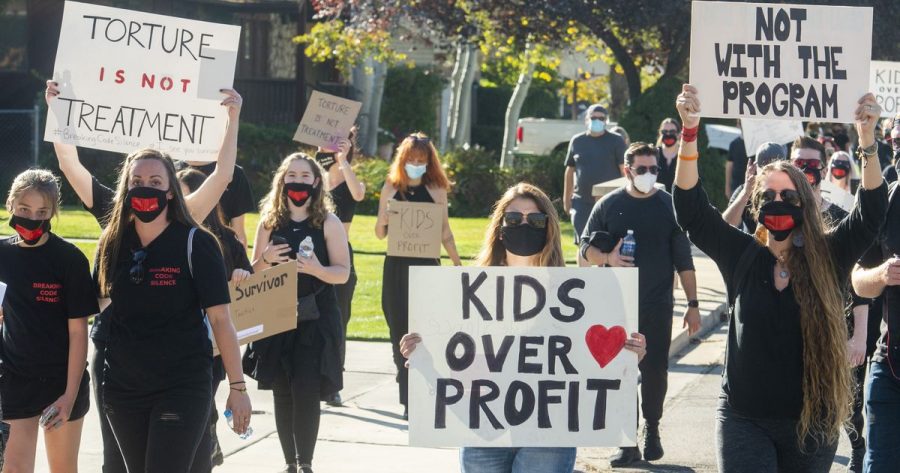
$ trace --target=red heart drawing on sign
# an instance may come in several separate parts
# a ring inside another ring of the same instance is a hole
[[[621,326],[614,326],[608,329],[603,325],[598,324],[590,327],[586,333],[585,337],[585,341],[592,355],[602,369],[613,360],[619,353],[625,345],[626,339],[626,334],[625,329]]]

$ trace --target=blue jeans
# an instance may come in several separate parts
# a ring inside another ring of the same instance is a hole
[[[867,436],[868,442],[864,465],[864,472],[869,473],[896,472],[900,461],[900,380],[893,377],[889,366],[884,362],[874,362],[870,363],[869,378],[866,388],[867,410]]]
[[[574,470],[577,448],[485,448],[465,447],[460,450],[461,473],[570,473]]]

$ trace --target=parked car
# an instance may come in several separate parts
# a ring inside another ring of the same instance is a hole
[[[517,145],[514,150],[514,154],[525,155],[545,155],[557,152],[566,152],[570,141],[574,135],[586,131],[586,126],[582,118],[576,121],[570,120],[534,118],[523,118],[518,121],[516,140]],[[608,128],[617,125],[612,122],[607,125]]]

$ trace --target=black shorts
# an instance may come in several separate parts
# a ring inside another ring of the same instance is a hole
[[[67,379],[63,378],[33,378],[20,376],[7,372],[0,375],[0,400],[3,418],[8,420],[25,419],[40,416],[46,408],[52,404],[65,392]],[[87,414],[90,406],[90,376],[85,369],[70,416],[69,421],[81,419]]]

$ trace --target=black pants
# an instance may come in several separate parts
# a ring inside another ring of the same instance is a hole
[[[644,358],[639,364],[639,368],[641,375],[641,408],[646,425],[658,426],[663,413],[663,406],[667,390],[668,363],[672,332],[673,307],[660,307],[641,313],[639,319],[639,331],[646,337],[647,352]]]
[[[100,428],[103,447],[103,456],[102,473],[127,473],[123,457],[104,410],[102,382],[105,359],[106,343],[101,340],[93,340],[95,350],[92,362],[91,371],[95,398],[97,407],[97,411],[100,419]]]
[[[351,317],[352,301],[358,279],[355,269],[353,250],[351,245],[350,250],[350,272],[348,281],[344,284],[339,285],[335,285],[335,289],[338,307],[341,313],[342,325],[343,329],[340,347],[341,359],[341,367],[343,371],[346,357],[346,337],[348,324]]]
[[[140,401],[121,401],[105,392],[104,408],[122,453],[129,472],[136,473],[190,473],[197,450],[208,424],[211,396],[209,384],[186,391],[164,392]]]
[[[321,353],[325,344],[318,336],[316,345],[302,345],[295,342],[290,373],[281,370],[272,386],[273,390],[276,426],[286,464],[312,464],[319,427],[320,419]]]

